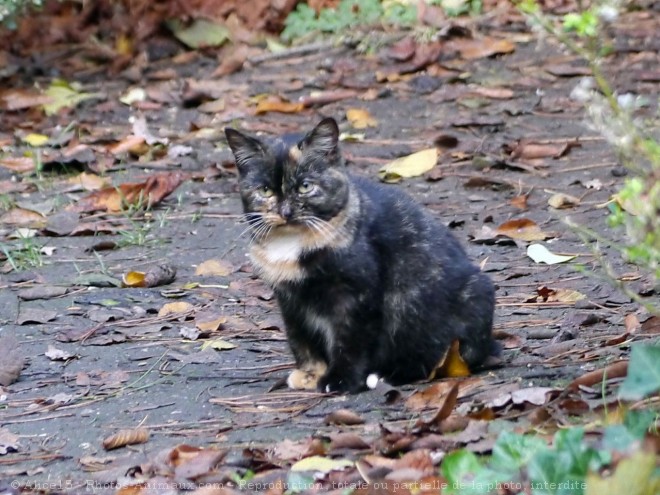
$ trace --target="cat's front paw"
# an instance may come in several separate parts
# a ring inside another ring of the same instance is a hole
[[[320,378],[318,382],[318,390],[325,393],[347,394],[348,393],[357,393],[365,389],[366,385],[366,381],[350,375],[342,375],[334,373],[328,373]]]

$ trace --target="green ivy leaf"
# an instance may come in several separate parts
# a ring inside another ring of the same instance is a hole
[[[619,392],[620,399],[628,400],[638,400],[660,390],[660,345],[644,345],[638,344],[632,346],[631,354],[627,377],[621,385]]]

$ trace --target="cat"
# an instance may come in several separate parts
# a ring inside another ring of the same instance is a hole
[[[402,190],[348,174],[340,149],[338,124],[327,117],[306,135],[286,135],[269,144],[228,127],[224,132],[237,164],[240,194],[251,235],[250,256],[256,273],[273,287],[286,327],[286,335],[297,366],[286,381],[290,387],[351,394],[374,386],[378,378],[394,386],[429,378],[457,339],[461,356],[471,369],[480,366],[498,348],[492,337],[495,288],[489,278],[467,259],[465,252],[454,236]]]

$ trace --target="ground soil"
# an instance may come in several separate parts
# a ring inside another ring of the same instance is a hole
[[[344,142],[350,171],[378,180],[377,170],[390,160],[432,146],[440,135],[457,137],[458,146],[444,152],[432,173],[388,186],[405,190],[451,228],[469,254],[496,281],[498,302],[495,329],[504,346],[501,365],[478,374],[482,386],[458,403],[486,401],[513,389],[544,386],[560,389],[575,378],[626,356],[629,348],[611,340],[627,332],[624,320],[630,313],[645,318],[636,305],[597,276],[601,268],[592,251],[564,221],[569,218],[613,239],[624,235],[607,227],[607,203],[623,182],[624,172],[602,135],[587,127],[584,109],[568,97],[586,70],[576,58],[561,51],[553,42],[529,33],[523,24],[489,26],[488,21],[470,26],[476,38],[487,35],[515,42],[514,52],[469,60],[443,54],[451,75],[431,70],[376,83],[376,72],[398,73],[401,66],[378,51],[369,56],[341,46],[246,65],[234,74],[211,80],[217,61],[200,51],[187,58],[168,58],[146,65],[139,73],[110,76],[101,71],[68,76],[83,83],[86,91],[103,91],[106,100],[84,102],[74,109],[31,124],[28,115],[8,112],[0,130],[10,136],[22,129],[49,134],[73,121],[88,133],[119,140],[131,133],[130,115],[144,115],[153,134],[193,149],[181,158],[144,160],[130,154],[109,172],[114,184],[144,180],[154,173],[181,170],[194,176],[148,213],[119,217],[126,229],[135,230],[150,222],[146,244],[96,252],[87,249],[103,240],[121,241],[126,235],[37,236],[39,243],[56,248],[41,267],[0,274],[0,335],[14,334],[19,343],[16,351],[28,359],[18,381],[0,390],[0,426],[18,437],[17,448],[0,457],[0,477],[48,492],[83,491],[94,482],[98,493],[115,491],[108,483],[134,475],[163,450],[182,444],[227,448],[226,471],[240,471],[244,450],[269,452],[284,439],[324,438],[342,429],[375,439],[383,428],[403,427],[421,417],[401,400],[389,403],[381,389],[341,398],[288,391],[280,387],[292,363],[272,292],[252,276],[245,254],[247,241],[238,222],[241,207],[231,157],[220,132],[226,124],[269,135],[308,129],[324,116],[334,116],[347,134],[364,133],[364,140]],[[655,95],[658,81],[640,76],[657,69],[657,38],[639,36],[635,26],[652,22],[640,15],[622,19],[607,71],[617,89],[643,95]],[[577,255],[576,261],[555,265],[537,264],[526,255],[527,241],[483,235],[483,228],[522,218],[531,220],[552,237],[542,243],[554,252]],[[150,288],[85,287],[74,283],[76,276],[103,273],[116,276],[164,262],[176,268],[176,280],[167,286]],[[353,90],[354,96],[288,113],[255,114],[251,99],[263,94],[282,95],[292,102],[317,90]],[[38,204],[58,196],[56,211],[84,194],[61,192],[61,169],[47,170],[42,178],[21,178],[39,187],[8,193],[13,200]],[[209,82],[227,106],[216,114],[201,112],[186,80]],[[574,145],[556,157],[517,159],[510,152],[522,141]],[[148,442],[111,451],[104,450],[102,440],[120,430],[140,427],[150,430]],[[218,330],[195,340],[184,339],[180,331],[195,327],[195,315],[202,310],[226,318]],[[643,292],[645,280],[633,265],[625,265],[616,253],[599,246],[616,271],[631,278],[633,289]],[[147,87],[157,104],[132,109],[116,100],[131,87]],[[353,427],[328,426],[323,418],[341,408],[360,414],[366,423]],[[378,125],[357,131],[344,119],[348,108],[366,108]],[[67,287],[68,293],[47,299],[22,300],[20,290],[40,286]],[[57,66],[38,75],[27,72],[8,80],[15,86],[47,85]],[[196,276],[196,267],[212,258],[232,265],[225,276]],[[542,288],[577,290],[586,297],[576,302],[544,300]],[[173,301],[194,305],[188,316],[158,316],[161,306]],[[579,205],[555,210],[547,202],[557,191],[580,198]],[[199,351],[203,342],[218,338],[237,346],[229,350]],[[70,354],[70,359],[54,360],[45,355],[50,346]],[[490,96],[478,88],[508,89],[512,94]],[[50,321],[34,323],[43,309],[56,312]],[[428,385],[401,386],[402,398]],[[528,194],[524,210],[510,201]],[[0,167],[0,181],[14,174]],[[14,229],[0,224],[4,237]]]

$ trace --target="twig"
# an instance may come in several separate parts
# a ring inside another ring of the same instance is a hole
[[[333,41],[324,41],[322,42],[316,42],[305,45],[288,48],[281,51],[270,53],[266,53],[250,57],[246,60],[251,64],[256,65],[269,61],[285,59],[308,54],[317,52],[335,47],[336,47],[336,43]]]

